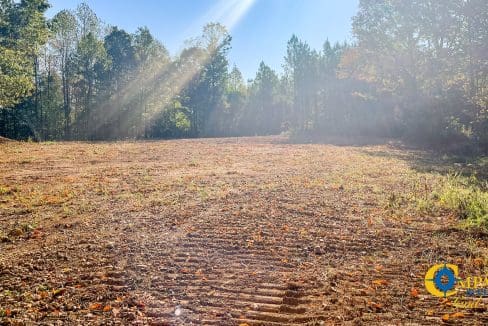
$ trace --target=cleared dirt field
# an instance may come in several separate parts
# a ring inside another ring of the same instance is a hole
[[[359,146],[339,146],[315,144],[287,144],[280,137],[142,142],[90,143],[0,143],[0,324],[65,324],[238,325],[419,324],[439,324],[446,313],[463,312],[450,318],[448,323],[487,324],[488,318],[483,303],[478,311],[456,309],[446,300],[434,298],[424,290],[423,279],[429,266],[443,260],[455,263],[465,271],[478,271],[485,262],[487,240],[469,235],[453,227],[456,221],[448,216],[421,216],[413,211],[392,211],[389,201],[397,194],[412,192],[427,193],[437,177],[430,169],[427,153],[399,149],[389,145]]]

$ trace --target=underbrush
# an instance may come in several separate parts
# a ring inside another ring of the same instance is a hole
[[[433,215],[437,216],[446,215],[452,215],[459,219],[461,227],[467,228],[478,229],[488,233],[488,182],[485,180],[479,180],[474,176],[468,177],[464,177],[458,174],[452,174],[440,178],[434,181],[425,179],[413,182],[408,190],[401,194],[393,193],[389,196],[386,206],[396,215],[408,214],[413,211],[425,215]]]
[[[488,231],[488,182],[481,183],[476,177],[464,178],[457,175],[452,175],[447,177],[439,191],[438,198],[438,205],[453,212],[462,222],[461,224],[467,227],[478,227]]]

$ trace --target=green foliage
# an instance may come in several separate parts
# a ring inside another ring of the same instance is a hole
[[[249,98],[246,106],[239,118],[238,127],[243,133],[252,135],[259,134],[276,134],[280,132],[281,124],[283,117],[283,113],[279,104],[278,94],[279,88],[279,79],[276,73],[268,66],[263,62],[261,62],[255,78],[250,85],[248,90]]]
[[[151,129],[151,137],[162,138],[182,137],[187,136],[190,131],[191,126],[191,122],[189,118],[189,112],[188,108],[182,106],[179,101],[175,101],[171,106],[164,109],[155,120],[154,125]]]
[[[287,43],[283,74],[278,74],[262,62],[254,79],[245,83],[238,67],[229,68],[228,59],[231,37],[225,27],[218,23],[208,23],[198,38],[189,41],[179,55],[171,58],[164,45],[153,36],[147,27],[140,27],[133,35],[116,27],[105,28],[93,10],[84,2],[73,11],[63,9],[47,25],[44,13],[48,5],[45,0],[1,1],[0,14],[0,105],[0,134],[11,138],[56,139],[92,139],[253,135],[277,134],[285,131],[299,139],[366,138],[395,137],[426,146],[464,153],[488,151],[488,89],[486,46],[488,38],[488,2],[481,0],[412,1],[392,0],[361,0],[352,24],[355,44],[325,42],[320,50],[312,49],[307,42],[293,35]],[[180,109],[175,108],[174,102],[182,103]]]
[[[486,90],[488,86],[485,67],[487,59],[482,50],[488,39],[488,2],[479,0],[467,1],[458,0],[438,1],[425,0],[417,1],[380,1],[362,0],[359,6],[359,11],[353,19],[353,32],[357,40],[357,46],[354,50],[354,54],[344,58],[343,70],[349,70],[354,78],[368,82],[382,97],[377,100],[378,104],[385,103],[384,98],[390,98],[389,109],[397,111],[390,122],[391,125],[403,125],[400,135],[421,144],[435,146],[464,148],[469,143],[483,145],[487,132],[478,124],[485,117],[487,103]]]
[[[430,180],[423,178],[417,179],[406,187],[404,193],[393,193],[388,196],[385,201],[385,206],[395,215],[409,215],[413,212],[433,216],[445,216],[450,215],[459,219],[461,226],[469,228],[478,228],[488,231],[488,183],[483,179],[479,179],[473,175],[470,177],[465,177],[458,174],[451,174],[446,176]]]
[[[183,105],[189,108],[191,124],[191,133],[193,137],[202,136],[218,135],[222,131],[223,127],[219,120],[220,116],[225,112],[226,102],[226,94],[228,78],[228,65],[227,54],[230,48],[231,37],[224,26],[216,23],[211,23],[204,26],[202,35],[194,43],[188,50],[182,53],[182,68],[187,69],[186,64],[190,63],[190,79],[182,91]]]
[[[111,64],[111,78],[115,81],[124,76],[124,73],[128,73],[135,65],[136,48],[133,45],[133,38],[130,34],[123,30],[119,30],[117,27],[113,27],[111,31],[104,39],[104,47],[108,56],[109,56]]]
[[[29,68],[29,62],[20,51],[10,49],[0,46],[0,109],[6,107],[11,107],[19,103],[19,101],[29,95],[33,89],[33,85],[31,75],[31,71]]]
[[[1,2],[0,16],[0,109],[8,107],[13,107],[30,94],[34,88],[34,60],[39,51],[39,48],[46,42],[48,33],[47,26],[44,14],[48,7],[47,1],[43,0],[25,0],[18,2],[10,1],[6,0]]]
[[[480,183],[474,176],[470,178],[463,178],[456,175],[448,177],[439,190],[438,203],[441,207],[446,208],[454,212],[458,218],[464,220],[463,224],[469,227],[481,227],[488,231],[488,184],[480,185]]]

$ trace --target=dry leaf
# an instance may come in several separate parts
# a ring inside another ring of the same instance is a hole
[[[379,280],[374,280],[372,283],[375,285],[380,286],[384,286],[388,285],[388,281],[384,279],[377,279]]]
[[[91,310],[102,310],[102,304],[98,303],[94,303],[90,305],[89,308]]]
[[[30,235],[31,238],[36,239],[40,238],[42,235],[42,233],[37,229],[33,231]]]
[[[447,304],[449,303],[449,299],[447,298],[440,298],[439,301],[440,304]]]
[[[440,318],[445,322],[449,321],[450,317],[450,316],[449,314],[445,314]]]
[[[107,306],[104,306],[103,310],[104,312],[108,312],[112,310],[112,307],[109,305],[105,305]]]
[[[484,264],[483,263],[483,259],[479,258],[477,258],[473,260],[474,267],[475,266],[480,268],[481,266],[482,268]]]
[[[379,303],[375,303],[375,302],[370,301],[369,300],[368,305],[371,307],[375,310],[382,310],[383,308],[383,304]]]
[[[145,308],[145,303],[142,301],[138,301],[136,304],[139,309],[144,310]]]
[[[6,317],[10,317],[11,315],[11,311],[8,307],[4,312]]]
[[[452,314],[450,317],[454,319],[457,318],[463,318],[465,317],[464,313],[460,312],[455,312],[457,313]]]
[[[410,292],[410,295],[413,297],[417,298],[419,296],[419,292],[418,289],[414,288],[412,288]]]

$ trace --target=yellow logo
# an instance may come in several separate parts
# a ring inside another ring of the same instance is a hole
[[[458,280],[458,266],[452,264],[448,264],[438,264],[431,267],[427,272],[424,279],[426,290],[431,294],[437,297],[446,297],[451,296],[456,294],[455,285]]]

